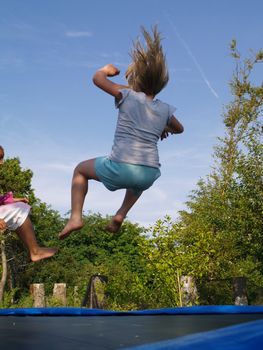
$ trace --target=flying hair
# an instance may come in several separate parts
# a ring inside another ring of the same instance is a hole
[[[129,85],[132,89],[138,92],[144,92],[146,95],[153,96],[157,95],[167,84],[169,79],[165,55],[162,48],[161,41],[162,39],[156,25],[152,29],[152,36],[142,25],[141,29],[145,42],[144,47],[138,38],[133,44],[133,47],[130,53],[133,62],[128,67],[126,73],[126,78]]]

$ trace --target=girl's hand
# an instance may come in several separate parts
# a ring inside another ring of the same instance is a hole
[[[161,141],[165,139],[169,136],[169,132],[165,130],[164,130],[161,135],[160,137]]]
[[[161,141],[165,139],[169,136],[170,133],[172,133],[169,127],[165,127],[165,128],[162,133],[160,137]]]
[[[7,227],[7,226],[6,222],[2,219],[0,219],[0,231],[2,231],[6,229]]]
[[[102,71],[108,76],[111,77],[118,75],[120,72],[120,70],[112,64],[108,64],[106,65],[99,70]]]
[[[29,203],[29,200],[26,198],[13,198],[13,202],[20,202]]]

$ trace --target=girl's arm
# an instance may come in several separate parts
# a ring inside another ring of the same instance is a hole
[[[15,198],[13,197],[13,193],[11,192],[6,193],[5,195],[1,195],[0,198],[0,205],[4,205],[13,203],[18,202],[22,202],[27,203],[29,202],[27,198],[23,197],[24,198]]]
[[[184,129],[183,125],[173,116],[172,117],[168,125],[168,130],[169,132],[178,134],[183,133]]]
[[[29,203],[29,200],[27,198],[23,197],[24,198],[13,198],[13,202],[15,203],[18,202]]]
[[[161,141],[169,136],[169,133],[174,134],[178,134],[183,132],[184,130],[184,128],[182,124],[173,116],[172,116],[169,123],[165,128],[161,135]]]
[[[117,84],[108,79],[108,77],[112,77],[118,75],[121,71],[113,65],[109,64],[97,70],[93,77],[93,83],[101,89],[106,92],[113,96],[118,100],[122,97],[121,93],[119,90],[122,88],[127,88],[127,86],[122,86],[124,85]]]

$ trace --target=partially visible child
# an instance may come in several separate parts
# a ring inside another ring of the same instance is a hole
[[[82,162],[75,168],[72,181],[71,198],[71,217],[59,236],[60,239],[64,239],[73,231],[78,230],[83,227],[82,213],[84,201],[88,188],[88,180],[96,180],[101,182],[110,190],[126,189],[124,200],[121,206],[107,226],[107,230],[114,233],[119,230],[126,215],[139,198],[143,192],[149,188],[161,174],[157,144],[159,139],[163,140],[171,133],[183,133],[183,125],[173,115],[175,108],[155,98],[158,93],[165,87],[168,81],[168,73],[164,54],[162,48],[160,34],[154,26],[152,36],[142,27],[142,32],[146,43],[145,47],[137,40],[131,54],[132,62],[126,71],[127,87],[115,83],[107,78],[120,74],[120,70],[111,64],[106,65],[97,71],[93,78],[94,84],[107,93],[114,97],[116,106],[119,110],[118,118],[112,150],[110,156],[91,159]]]
[[[14,198],[12,192],[8,192],[7,194],[0,196],[0,230],[3,231],[7,229],[15,231],[26,247],[28,249],[31,260],[34,262],[53,256],[57,250],[56,248],[50,248],[40,247],[37,242],[33,226],[29,216],[31,208],[28,203],[28,200],[25,198]],[[4,161],[4,150],[2,146],[0,146],[0,166]]]

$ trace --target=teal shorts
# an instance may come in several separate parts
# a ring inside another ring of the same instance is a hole
[[[131,164],[127,163],[117,162],[111,160],[107,157],[99,157],[95,159],[95,170],[96,174],[99,179],[105,186],[105,187],[111,191],[114,191],[120,189],[131,189],[136,195],[140,195],[145,190],[152,186],[156,179],[160,177],[161,173],[159,168],[150,167],[148,166]]]

